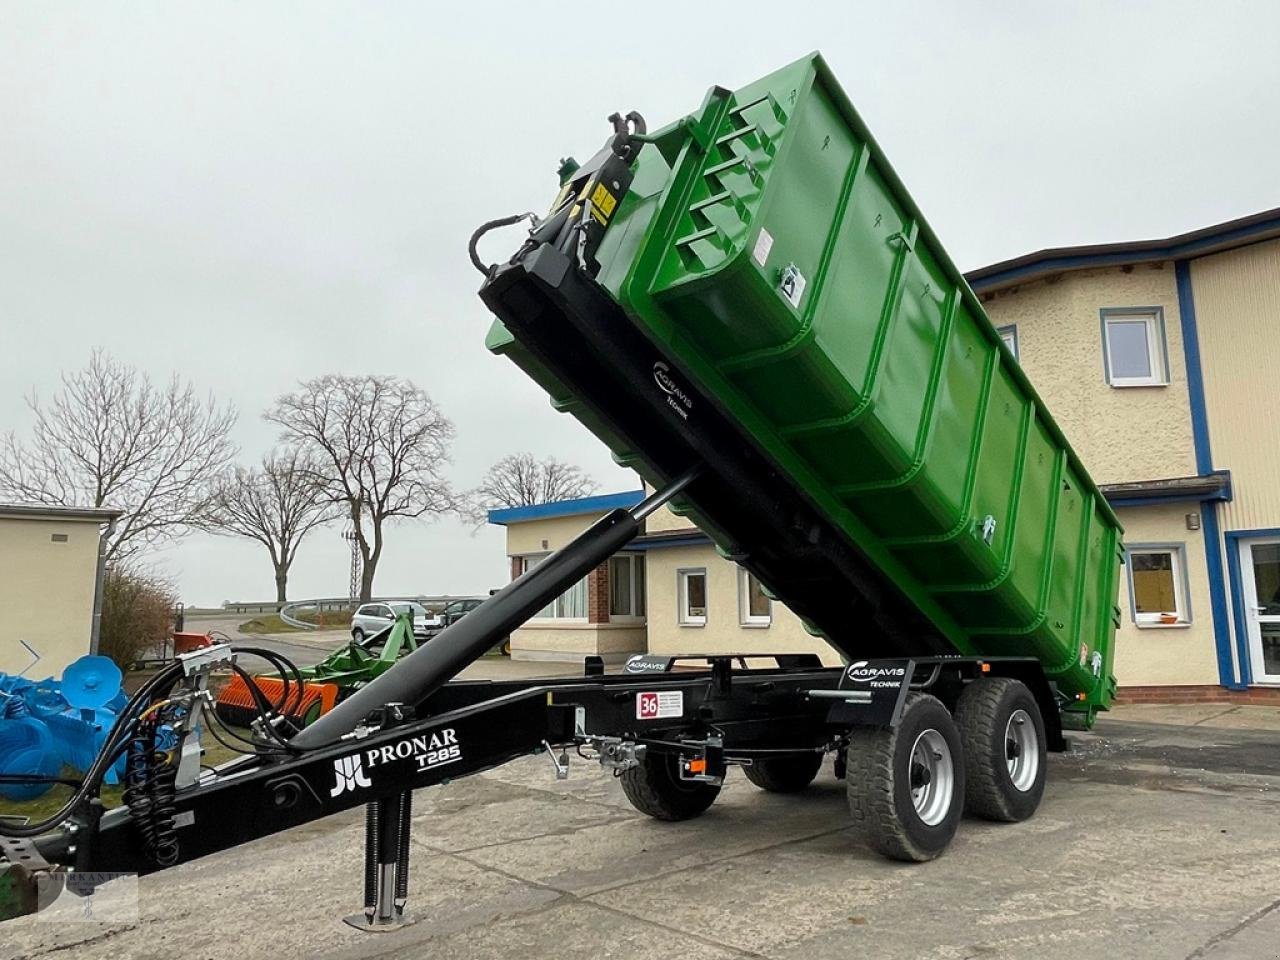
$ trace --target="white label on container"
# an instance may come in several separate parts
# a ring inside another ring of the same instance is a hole
[[[680,718],[683,714],[683,690],[668,691],[641,692],[636,695],[636,719],[641,720],[649,720],[669,718]]]
[[[798,308],[806,285],[806,279],[794,264],[789,264],[782,274],[778,285],[783,295],[793,307]]]
[[[773,244],[773,239],[770,233],[766,230],[762,228],[759,233],[753,251],[753,259],[761,266],[765,265]]]

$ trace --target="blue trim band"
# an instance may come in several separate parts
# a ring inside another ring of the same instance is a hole
[[[1092,248],[1093,252],[1072,252],[1081,248],[1062,248],[1017,258],[1016,265],[986,273],[990,268],[980,268],[965,275],[972,289],[977,292],[1048,274],[1097,267],[1185,259],[1272,238],[1280,225],[1280,216],[1275,216],[1276,211],[1266,211],[1260,218],[1251,216],[1249,223],[1225,229],[1211,228],[1163,241],[1112,244],[1103,249]]]
[[[512,523],[577,515],[588,513],[601,513],[616,509],[628,509],[643,501],[644,490],[637,490],[541,504],[489,510],[488,523],[499,525],[506,525]]]
[[[688,531],[659,532],[636,539],[629,544],[628,549],[644,551],[672,547],[697,546],[712,543],[711,538],[697,529]]]
[[[1207,474],[1213,472],[1209,427],[1199,344],[1197,322],[1189,262],[1184,260],[1175,264],[1176,286],[1187,374],[1188,390],[1197,472]]]
[[[1241,641],[1244,636],[1242,617],[1243,613],[1236,551],[1232,549],[1231,538],[1236,534],[1228,533],[1227,563],[1231,571],[1232,595],[1237,612],[1236,633],[1241,677],[1237,680],[1232,662],[1230,625],[1222,559],[1222,543],[1217,512],[1217,501],[1204,501],[1201,510],[1207,573],[1210,590],[1210,599],[1220,683],[1230,689],[1244,689],[1249,683],[1247,649],[1242,648]]]

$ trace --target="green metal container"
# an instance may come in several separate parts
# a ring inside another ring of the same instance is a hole
[[[633,182],[613,213],[598,251],[598,284],[725,408],[873,562],[921,609],[959,654],[1036,656],[1085,722],[1113,697],[1112,661],[1121,542],[1121,526],[822,60],[814,54],[735,92],[713,87],[700,110],[651,136],[633,166]],[[509,355],[550,392],[557,406],[579,416],[626,462],[644,471],[643,452],[629,450],[496,323],[489,348]]]

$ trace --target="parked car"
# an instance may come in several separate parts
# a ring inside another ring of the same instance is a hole
[[[428,621],[428,628],[432,635],[455,623],[468,613],[475,609],[483,603],[485,598],[461,598],[449,602],[436,614]],[[493,648],[505,656],[510,656],[510,636],[504,638]]]
[[[385,602],[373,602],[361,605],[352,617],[351,626],[352,637],[357,643],[391,626],[398,615],[405,613],[411,614],[415,639],[422,642],[439,629],[430,627],[432,616],[424,606],[414,601],[389,601]]]

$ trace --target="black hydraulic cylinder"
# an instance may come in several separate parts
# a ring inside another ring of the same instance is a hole
[[[636,536],[645,513],[638,508],[633,513],[622,509],[612,510],[575,539],[511,583],[387,671],[297,734],[289,743],[300,748],[312,748],[329,744],[355,729],[371,713],[389,703],[419,704],[489,649]]]

